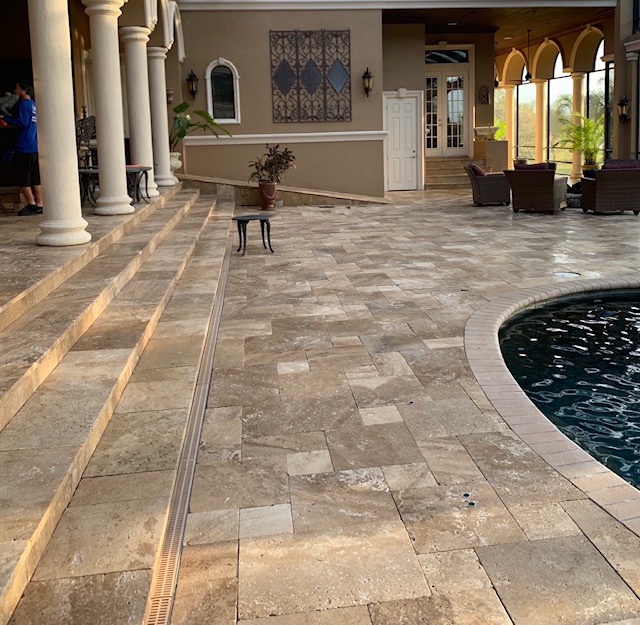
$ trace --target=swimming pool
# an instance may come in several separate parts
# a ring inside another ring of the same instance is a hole
[[[552,304],[542,309],[529,310],[511,319],[500,331],[500,346],[506,364],[514,377],[536,406],[564,433],[606,466],[636,487],[640,487],[640,299],[638,295],[615,295],[592,299],[573,299]]]

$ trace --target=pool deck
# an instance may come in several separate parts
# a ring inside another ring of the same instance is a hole
[[[640,219],[632,214],[593,215],[574,208],[554,215],[514,213],[507,207],[474,207],[468,190],[458,192],[410,192],[389,194],[390,205],[339,207],[283,207],[272,220],[273,255],[262,248],[258,228],[249,225],[247,256],[232,252],[171,620],[172,625],[567,625],[640,625],[640,494],[568,440],[528,401],[501,361],[496,330],[515,311],[548,298],[588,290],[640,287]],[[147,382],[150,368],[177,369],[174,342],[152,339],[114,416],[11,621],[12,625],[140,623],[152,574],[148,545],[157,547],[164,513],[160,491],[170,488],[177,447],[185,434],[165,417],[177,404],[169,391],[154,397]],[[37,218],[0,221],[30,236]],[[130,606],[126,621],[104,607],[127,601]],[[146,438],[136,438],[134,415],[145,415]],[[191,275],[184,288],[192,293],[210,293]],[[113,547],[124,536],[137,561]],[[136,527],[154,518],[156,527],[139,538]],[[5,228],[0,245],[9,258],[11,238]],[[56,251],[49,256],[63,260],[73,252]],[[159,414],[155,431],[149,411]],[[237,242],[235,227],[227,235]]]

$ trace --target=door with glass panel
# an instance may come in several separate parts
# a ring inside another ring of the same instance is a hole
[[[425,99],[425,157],[445,157],[464,156],[469,154],[467,99],[468,70],[461,71],[452,64],[445,69],[428,69],[426,76]]]

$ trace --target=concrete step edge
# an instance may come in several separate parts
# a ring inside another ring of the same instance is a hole
[[[1,331],[46,297],[50,293],[85,266],[94,258],[103,252],[142,221],[173,198],[181,188],[180,183],[135,212],[131,214],[130,218],[96,241],[92,241],[85,245],[81,253],[5,303],[0,306],[0,331]]]
[[[16,377],[12,384],[4,392],[0,398],[0,432],[38,387],[58,364],[70,348],[83,334],[133,276],[142,264],[184,217],[193,205],[198,196],[197,191],[186,193],[187,200],[180,210],[176,211],[152,236],[140,252],[132,254],[130,261],[95,296],[82,310],[69,319],[67,325],[50,344],[46,345],[39,355],[30,358],[31,362],[30,366]],[[73,278],[79,277],[82,270],[92,266],[88,263],[62,284],[61,288]],[[119,237],[119,241],[130,234],[136,234],[134,229]],[[99,264],[103,256],[99,255],[90,261]],[[46,298],[36,305],[46,307]],[[32,307],[29,312],[37,311],[37,307]],[[12,332],[10,326],[3,332]],[[48,295],[55,296],[55,290]]]
[[[87,465],[108,423],[144,349],[151,337],[173,292],[195,251],[210,220],[211,206],[201,214],[202,221],[201,225],[190,242],[185,244],[185,255],[176,265],[176,273],[158,300],[155,309],[123,364],[114,366],[111,389],[88,432],[83,442],[81,442],[67,470],[56,488],[46,509],[43,513],[40,522],[29,539],[21,542],[23,548],[5,579],[0,579],[0,625],[7,625],[27,584],[33,575],[59,520],[69,503]],[[0,537],[0,551],[4,543]],[[147,261],[153,263],[153,254]],[[100,316],[94,323],[100,324]]]

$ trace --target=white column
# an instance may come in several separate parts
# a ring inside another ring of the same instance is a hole
[[[86,7],[85,11],[90,19],[90,33],[91,37],[93,80],[95,97],[98,160],[100,193],[95,210],[97,214],[105,215],[126,214],[135,211],[127,194],[123,115],[118,32],[118,18],[125,0],[81,0]]]
[[[548,117],[547,104],[548,82],[544,79],[533,79],[536,90],[536,114],[535,137],[535,162],[539,163],[547,160],[547,129]]]
[[[515,155],[515,114],[514,97],[515,85],[504,85],[505,93],[505,133],[508,146],[508,168],[512,168]]]
[[[155,179],[158,186],[174,186],[178,181],[171,173],[169,162],[169,128],[167,115],[165,62],[167,51],[164,47],[147,47],[149,70],[149,83],[151,106],[151,114]]]
[[[149,80],[146,45],[149,40],[150,29],[143,27],[121,27],[120,36],[125,45],[127,90],[130,144],[132,163],[153,167],[153,155],[149,87]],[[148,174],[148,190],[149,196],[159,196],[154,177],[153,168]]]
[[[585,91],[586,81],[586,74],[582,72],[575,72],[571,74],[573,82],[573,111],[584,115],[586,112]],[[580,178],[582,174],[582,155],[580,151],[574,149],[572,157],[572,169],[571,176],[575,178]],[[573,115],[573,124],[580,124],[581,122],[578,117]]]
[[[63,246],[82,244],[91,240],[91,235],[85,230],[87,223],[82,217],[80,197],[75,131],[68,0],[49,0],[43,4],[40,0],[28,0],[32,60],[37,104],[37,111],[39,142],[39,161],[43,185],[44,218],[40,224],[41,233],[35,239],[40,245]]]

